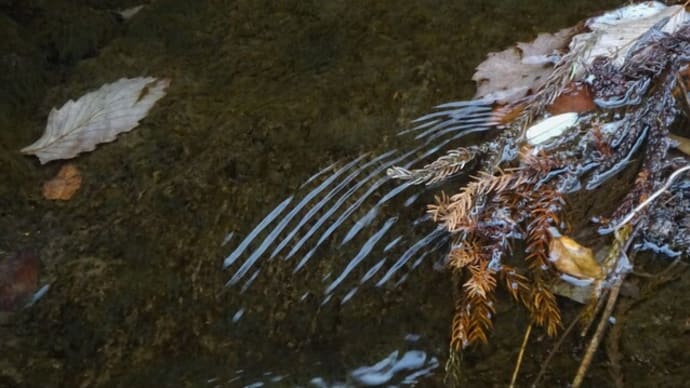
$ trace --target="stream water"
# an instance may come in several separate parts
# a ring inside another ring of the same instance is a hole
[[[0,261],[27,247],[36,251],[41,261],[39,285],[51,286],[32,307],[2,314],[0,332],[0,386],[45,387],[138,386],[205,387],[282,387],[443,386],[453,299],[450,275],[442,270],[442,238],[422,216],[432,195],[406,190],[393,200],[385,196],[396,188],[390,181],[377,183],[385,167],[419,143],[397,133],[437,104],[473,97],[472,70],[488,53],[570,25],[621,2],[540,0],[302,1],[157,0],[153,1],[0,1],[0,26],[8,38],[1,50],[3,92],[0,98]],[[75,198],[61,203],[41,198],[41,183],[55,175],[63,161],[43,165],[17,151],[41,136],[49,110],[117,78],[145,75],[171,79],[169,91],[136,130],[75,159],[84,181]],[[632,386],[682,386],[689,376],[690,320],[687,307],[690,284],[686,275],[631,313],[623,335],[626,373]],[[467,386],[507,386],[528,317],[508,303],[497,306],[496,330],[490,344],[467,352],[463,363]],[[575,338],[554,362],[545,386],[566,386],[578,364],[582,345]],[[529,346],[520,386],[531,382],[553,341],[539,333]],[[348,188],[363,183],[335,208],[314,205],[338,185]],[[587,382],[592,386],[610,386],[603,354]],[[145,7],[129,20],[121,20],[111,11],[145,3]],[[565,317],[571,317],[576,305],[563,300]],[[360,162],[358,171],[346,169],[352,160]],[[670,333],[666,342],[656,340],[663,333]],[[371,188],[361,204],[355,202]]]

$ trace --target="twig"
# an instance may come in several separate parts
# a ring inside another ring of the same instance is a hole
[[[624,324],[625,318],[629,311],[637,304],[647,299],[651,296],[653,289],[658,287],[667,282],[673,280],[674,276],[669,276],[672,271],[681,263],[681,255],[666,268],[657,274],[648,274],[652,279],[646,287],[646,292],[638,298],[634,300],[626,300],[619,304],[616,310],[616,322],[610,331],[607,338],[607,353],[609,360],[609,372],[616,387],[621,388],[625,386],[624,381],[624,377],[621,365],[620,342],[620,338]]]
[[[651,203],[658,197],[664,193],[671,186],[673,182],[678,176],[686,171],[690,170],[690,165],[687,165],[676,170],[671,174],[662,187],[653,193],[646,199],[637,206],[624,218],[611,228],[609,229],[613,231],[621,228],[631,221],[637,214]]]
[[[582,315],[581,314],[581,319],[587,321],[583,321],[583,326],[579,336],[585,337],[589,331],[594,321],[595,317],[599,315],[599,313],[604,306],[609,290],[602,290],[602,294],[600,295],[596,305],[592,310],[585,308]]]
[[[608,323],[608,319],[611,315],[615,306],[620,289],[625,277],[621,274],[612,287],[607,302],[606,307],[603,313],[596,330],[588,346],[572,384],[572,388],[579,388],[581,385],[603,336]]]
[[[579,388],[581,385],[597,350],[603,338],[605,331],[607,325],[615,307],[621,287],[625,279],[627,273],[618,273],[615,282],[611,287],[605,308],[602,314],[595,332],[589,343],[584,356],[581,362],[572,384],[572,388]],[[626,254],[636,234],[639,229],[639,225],[633,230],[630,225],[626,225],[624,228],[616,231],[616,238],[611,249],[609,256],[615,255],[617,259],[613,264],[612,268],[616,268],[616,262],[619,261],[621,256]]]
[[[624,318],[633,303],[627,300],[619,304],[616,310],[616,320],[607,337],[606,349],[609,361],[609,373],[614,383],[617,388],[624,388],[624,376],[621,364],[622,356],[620,352],[620,338],[622,334],[622,329],[624,325]]]
[[[547,357],[544,361],[537,376],[531,386],[534,388],[538,385],[546,372],[548,366],[560,347],[564,341],[576,326],[578,322],[582,319],[582,312],[574,318],[558,340],[554,345],[549,353]]]
[[[527,327],[521,347],[518,356],[512,377],[511,382],[509,387],[514,388],[521,366],[524,354],[531,332],[533,325],[531,321]]]

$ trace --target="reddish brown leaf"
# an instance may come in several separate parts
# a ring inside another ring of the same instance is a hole
[[[75,165],[71,164],[65,164],[54,178],[44,183],[43,188],[43,194],[44,198],[52,200],[69,200],[74,195],[81,185],[82,179],[81,174]]]
[[[571,112],[580,113],[587,112],[596,109],[589,86],[583,82],[573,82],[566,86],[564,90],[547,109],[550,113],[554,115]]]
[[[0,262],[0,311],[11,311],[21,307],[37,289],[40,266],[40,261],[36,253],[31,250],[22,250]]]

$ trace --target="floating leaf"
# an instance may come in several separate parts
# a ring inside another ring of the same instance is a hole
[[[44,183],[42,191],[44,198],[52,200],[69,200],[81,186],[82,178],[81,173],[74,164],[66,164],[61,168],[56,176],[50,180]]]
[[[98,90],[86,94],[76,101],[70,100],[61,108],[51,110],[45,132],[42,137],[32,144],[22,149],[23,153],[36,155],[42,164],[54,160],[71,158],[82,152],[92,151],[97,144],[114,141],[117,135],[130,130],[137,126],[139,121],[147,115],[150,109],[164,94],[170,80],[161,80],[151,77],[140,77],[131,79],[121,79],[113,83],[104,85]]]
[[[553,70],[553,65],[558,59],[557,51],[566,47],[570,39],[575,32],[575,28],[567,28],[553,34],[545,33],[539,34],[535,40],[529,43],[520,42],[516,46],[497,53],[490,53],[485,61],[478,66],[472,78],[477,84],[476,98],[483,98],[494,99],[502,103],[514,101],[542,87]]]

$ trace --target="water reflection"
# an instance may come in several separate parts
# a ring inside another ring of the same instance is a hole
[[[319,376],[311,377],[306,384],[299,383],[295,384],[290,383],[290,375],[268,371],[261,373],[260,377],[255,376],[243,369],[236,370],[233,377],[223,381],[219,378],[212,378],[207,380],[207,384],[214,387],[239,386],[246,388],[269,387],[277,387],[292,384],[292,386],[308,388],[345,388],[368,387],[402,387],[418,385],[425,376],[430,376],[440,365],[439,359],[423,350],[411,348],[406,350],[394,350],[380,360],[370,365],[361,366],[348,371],[342,379],[330,379]],[[405,339],[413,347],[413,343],[419,340],[420,336],[415,334],[408,334]],[[321,362],[314,366],[324,367]]]
[[[427,161],[444,153],[459,140],[470,133],[486,131],[496,128],[498,117],[491,111],[491,101],[478,100],[445,104],[437,107],[436,111],[416,120],[414,128],[400,132],[401,136],[409,137],[407,150],[390,150],[377,155],[364,154],[348,162],[333,164],[310,177],[295,194],[282,201],[262,219],[255,226],[224,260],[224,267],[233,271],[227,285],[235,285],[244,280],[240,293],[246,292],[260,274],[262,266],[278,257],[286,261],[296,259],[293,269],[294,274],[301,271],[315,255],[349,257],[332,281],[324,285],[324,303],[328,302],[348,277],[360,277],[360,284],[373,280],[378,288],[395,278],[400,282],[405,280],[404,268],[416,269],[430,252],[437,252],[448,242],[448,234],[425,217],[423,205],[413,206],[427,191],[428,186],[393,180],[386,175],[386,169],[396,166],[412,169],[422,167]],[[397,209],[411,208],[413,216],[400,221],[400,213]],[[356,292],[356,288],[350,287],[341,303],[350,300]],[[372,279],[380,272],[380,280]],[[402,193],[408,193],[404,199],[400,198]],[[352,274],[358,269],[359,276]]]

